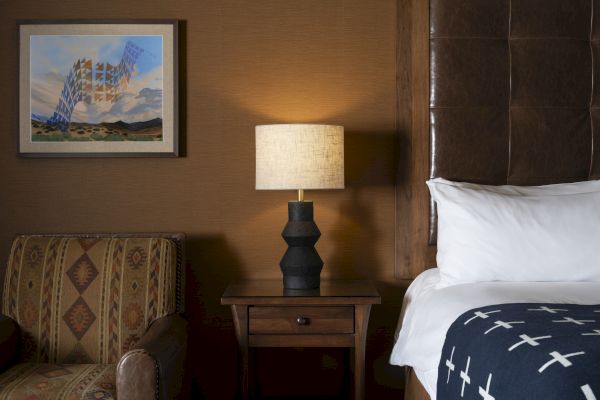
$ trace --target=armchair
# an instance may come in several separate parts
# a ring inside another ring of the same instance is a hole
[[[184,374],[183,367],[187,342],[187,323],[179,313],[183,313],[183,250],[184,236],[180,234],[107,234],[103,235],[19,235],[13,242],[6,272],[0,319],[0,399],[55,400],[97,399],[158,400],[180,398]]]

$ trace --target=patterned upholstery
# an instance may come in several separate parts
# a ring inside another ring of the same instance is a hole
[[[116,365],[112,364],[62,364],[21,363],[15,366],[0,376],[0,400],[75,400],[83,399],[112,400],[116,399],[115,378]]]
[[[135,345],[152,321],[176,311],[177,246],[172,240],[155,237],[112,237],[86,238],[51,236],[18,236],[13,243],[6,274],[2,312],[18,322],[22,335],[22,362],[78,364],[116,364],[122,355]]]

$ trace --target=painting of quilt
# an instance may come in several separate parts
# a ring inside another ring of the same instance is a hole
[[[156,153],[173,152],[176,138],[175,114],[175,23],[153,24],[36,24],[20,24],[21,52],[20,68],[21,80],[21,121],[20,137],[21,153],[49,154],[53,151],[67,156],[75,152],[93,155],[116,153]]]

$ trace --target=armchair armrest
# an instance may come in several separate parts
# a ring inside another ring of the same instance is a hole
[[[16,360],[18,352],[20,335],[20,330],[18,324],[11,318],[0,313],[0,373],[13,365]]]
[[[188,328],[187,321],[181,316],[176,314],[163,317],[154,321],[134,348],[122,356],[117,366],[116,384],[118,397],[132,400],[143,399],[158,399],[163,400],[180,398],[181,394],[184,371],[184,362],[187,345]]]

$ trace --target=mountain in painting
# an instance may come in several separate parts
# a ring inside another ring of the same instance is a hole
[[[31,122],[32,132],[32,139],[37,142],[64,141],[163,141],[162,128],[162,118],[155,118],[150,120],[130,123],[120,121],[109,123],[94,124],[77,122],[70,122],[66,132],[62,132],[56,127],[49,124],[44,121],[39,121],[32,118]]]
[[[48,116],[44,116],[33,113],[32,112],[31,119],[34,121],[45,123],[46,123],[49,118]]]
[[[127,123],[121,120],[114,123],[103,123],[102,125],[116,129],[128,131],[138,131],[153,128],[162,127],[162,118],[155,118],[150,120],[146,121]]]

